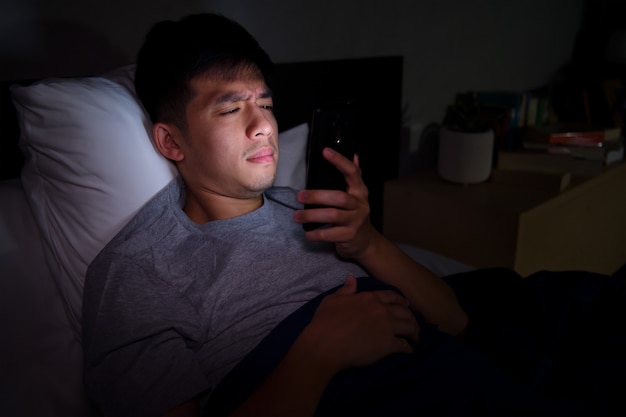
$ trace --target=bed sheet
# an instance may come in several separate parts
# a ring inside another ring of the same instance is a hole
[[[0,181],[0,318],[0,326],[4,335],[0,344],[0,416],[43,416],[48,415],[81,416],[95,415],[86,400],[82,384],[82,350],[70,326],[61,297],[49,272],[41,239],[33,219],[19,179]]]
[[[397,243],[398,247],[401,249],[407,254],[437,275],[441,277],[474,270],[475,268],[473,267],[440,254],[407,244]]]

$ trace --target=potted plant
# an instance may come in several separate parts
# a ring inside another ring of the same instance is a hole
[[[457,183],[467,184],[483,182],[491,176],[494,144],[494,132],[481,104],[473,92],[466,92],[456,94],[454,103],[447,107],[445,116],[440,130],[439,141],[438,168],[439,175],[446,180]]]

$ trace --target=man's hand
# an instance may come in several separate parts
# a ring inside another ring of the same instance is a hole
[[[296,211],[294,217],[296,222],[301,223],[315,222],[320,223],[330,223],[331,227],[318,229],[306,232],[307,239],[314,241],[323,241],[332,242],[336,244],[338,254],[343,257],[356,259],[362,255],[371,243],[372,237],[377,234],[370,222],[370,209],[368,199],[368,190],[362,179],[357,155],[352,162],[339,153],[329,148],[324,148],[323,153],[324,157],[342,173],[346,180],[347,188],[345,192],[334,190],[303,190],[298,193],[298,201],[304,204],[314,204],[326,207]]]
[[[354,276],[348,276],[343,287],[323,299],[311,322],[305,329],[296,343],[305,343],[308,347],[310,358],[323,367],[328,367],[330,372],[338,372],[343,369],[366,366],[393,353],[408,353],[413,351],[413,346],[418,343],[420,327],[410,309],[408,300],[398,293],[390,290],[375,291],[356,293],[357,284]]]
[[[356,293],[357,283],[354,277],[348,276],[343,287],[323,299],[310,322],[299,335],[281,362],[261,385],[233,414],[243,416],[260,415],[283,416],[302,416],[313,415],[328,385],[337,373],[348,368],[365,366],[393,353],[411,352],[419,337],[419,327],[408,307],[408,301],[395,291],[377,291]]]

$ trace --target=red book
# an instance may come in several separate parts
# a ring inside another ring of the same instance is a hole
[[[602,147],[619,140],[621,133],[621,128],[597,129],[592,129],[580,127],[562,126],[543,126],[529,127],[527,132],[526,139],[527,143],[533,143],[551,145],[562,145],[591,147]]]

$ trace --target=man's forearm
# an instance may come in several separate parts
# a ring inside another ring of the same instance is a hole
[[[439,277],[415,261],[390,241],[377,233],[367,250],[357,261],[373,276],[400,289],[410,301],[413,309],[420,312],[428,321],[439,326],[442,331],[454,335],[461,333],[467,325],[467,316],[461,307],[452,289]]]

